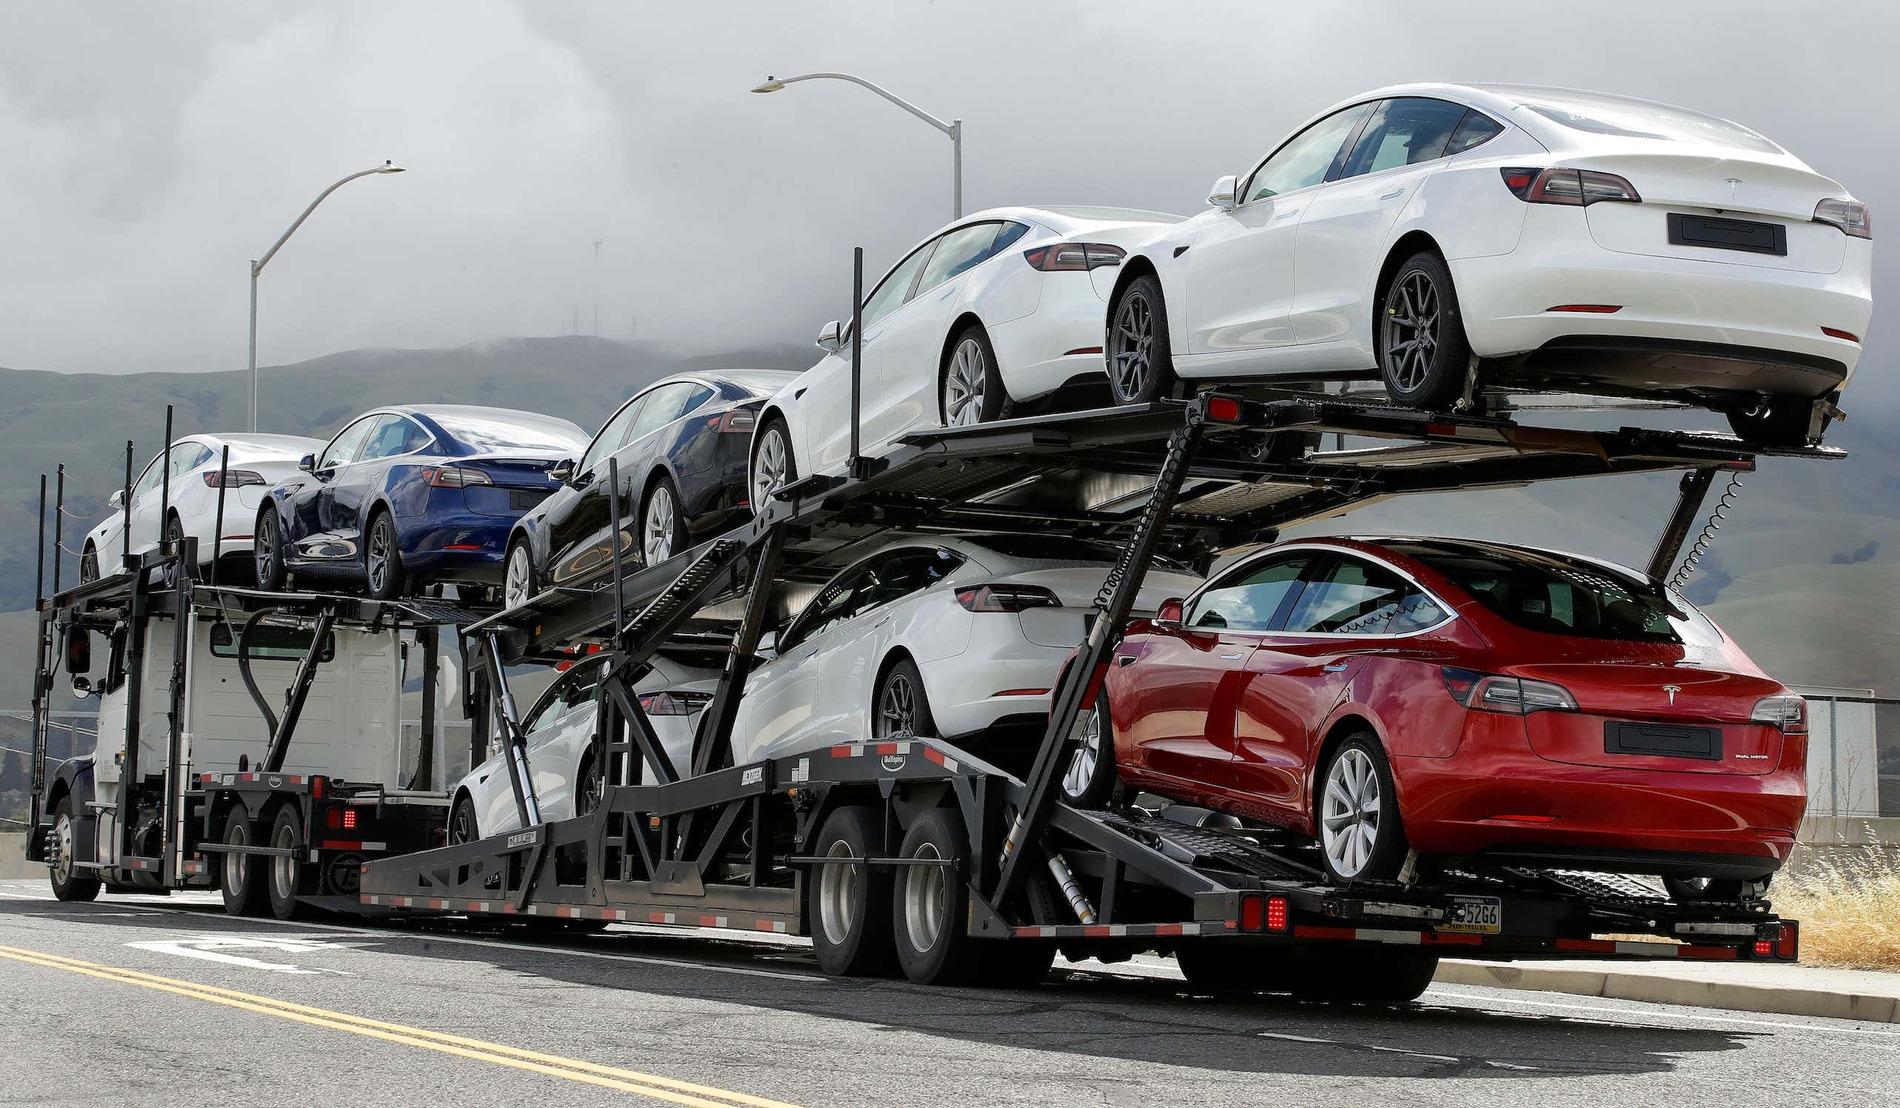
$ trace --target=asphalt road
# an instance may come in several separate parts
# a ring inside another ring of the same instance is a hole
[[[803,942],[621,926],[601,934],[548,939],[458,927],[366,927],[344,922],[232,920],[209,897],[105,897],[91,905],[59,905],[43,882],[0,882],[0,1012],[7,1013],[0,1104],[534,1104],[655,1103],[716,1104],[1404,1104],[1805,1105],[1885,1102],[1900,1085],[1900,1027],[1441,986],[1408,1011],[1339,1010],[1272,999],[1219,1002],[1189,993],[1167,959],[1061,968],[1039,991],[935,990],[889,981],[838,981],[821,976]]]

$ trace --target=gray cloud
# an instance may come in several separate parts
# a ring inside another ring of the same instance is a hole
[[[1597,4],[1560,9],[1484,4],[1190,5],[1076,1],[1064,3],[809,4],[393,3],[315,9],[287,4],[94,5],[0,4],[10,33],[0,39],[0,365],[59,370],[230,369],[244,360],[245,261],[264,249],[318,188],[343,173],[392,157],[412,172],[354,183],[327,203],[264,277],[259,357],[276,364],[353,346],[442,346],[494,335],[592,330],[592,239],[601,238],[601,331],[709,348],[804,337],[847,308],[850,245],[861,244],[876,267],[949,217],[949,147],[941,136],[858,88],[814,81],[768,97],[746,92],[766,74],[848,68],[966,123],[966,207],[1065,200],[1194,211],[1213,176],[1242,169],[1307,114],[1362,89],[1413,79],[1492,79],[1592,87],[1667,100],[1738,119],[1778,140],[1874,205],[1878,236],[1900,207],[1887,111],[1900,89],[1890,52],[1900,21],[1891,6],[1836,4],[1815,24],[1782,3]],[[1891,387],[1878,323],[1858,398]]]

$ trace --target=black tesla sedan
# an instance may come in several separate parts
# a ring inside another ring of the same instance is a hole
[[[631,565],[655,564],[746,518],[748,453],[757,412],[767,398],[798,375],[791,371],[737,369],[695,372],[665,377],[633,396],[607,420],[581,457],[555,471],[563,485],[518,521],[509,540],[503,600],[510,608],[547,586],[579,584],[611,565],[613,534]],[[609,460],[618,466],[621,520],[610,524]]]

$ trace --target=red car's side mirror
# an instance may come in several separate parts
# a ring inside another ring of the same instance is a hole
[[[1172,626],[1177,626],[1182,622],[1184,614],[1183,603],[1182,599],[1169,599],[1162,602],[1157,611],[1154,620],[1156,624]]]

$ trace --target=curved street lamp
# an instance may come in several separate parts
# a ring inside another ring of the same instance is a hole
[[[258,431],[258,411],[259,383],[256,354],[258,277],[272,258],[321,203],[340,187],[359,178],[372,175],[402,173],[404,169],[387,160],[382,165],[348,175],[334,182],[317,195],[288,228],[261,257],[250,262],[250,318],[249,331],[250,427],[253,432]]]
[[[755,93],[770,93],[780,91],[788,84],[817,79],[830,79],[846,81],[867,89],[929,124],[950,138],[953,145],[953,220],[962,216],[962,120],[954,119],[946,122],[874,83],[852,74],[836,72],[816,72],[780,79],[769,75],[766,81],[750,90]]]

